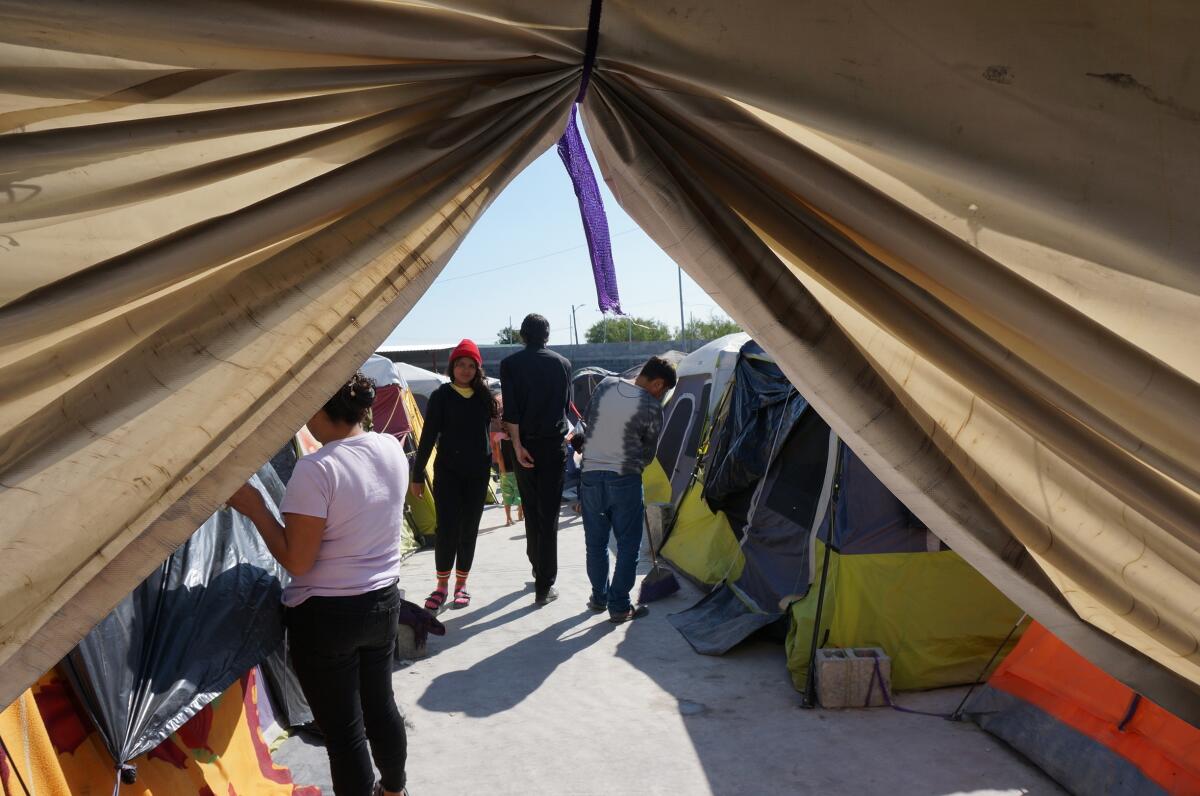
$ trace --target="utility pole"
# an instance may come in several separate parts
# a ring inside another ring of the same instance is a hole
[[[682,269],[677,264],[680,319],[680,335],[684,344],[684,352],[689,353],[688,347],[687,332],[684,319],[684,309],[682,283]]]
[[[579,305],[571,305],[571,311],[572,327],[574,334],[574,343],[576,346],[580,345],[576,317],[576,309],[582,307],[586,306],[586,304],[581,304]]]

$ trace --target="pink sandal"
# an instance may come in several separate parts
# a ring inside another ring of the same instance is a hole
[[[435,613],[439,611],[443,605],[447,596],[447,592],[442,589],[437,589],[429,595],[424,604],[425,609]]]
[[[451,607],[454,609],[460,609],[469,606],[471,599],[469,592],[464,588],[455,589],[454,598]]]

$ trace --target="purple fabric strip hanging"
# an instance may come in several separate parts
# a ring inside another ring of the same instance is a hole
[[[557,146],[558,152],[570,176],[579,204],[584,231],[588,246],[597,293],[599,309],[605,313],[621,314],[620,302],[611,248],[609,228],[599,188],[577,125],[577,106],[573,106],[567,127]]]
[[[598,44],[599,25],[602,0],[592,0],[590,9],[580,89],[571,111],[567,126],[557,145],[558,152],[571,179],[579,204],[582,222],[591,260],[599,308],[604,313],[622,314],[612,254],[608,223],[597,181],[593,171],[578,128],[577,115],[578,104],[584,100],[590,81]]]

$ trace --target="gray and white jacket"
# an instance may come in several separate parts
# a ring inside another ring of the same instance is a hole
[[[658,441],[663,425],[663,411],[661,403],[648,392],[630,381],[609,376],[597,386],[590,400],[584,432],[583,472],[598,471],[609,471],[624,475],[641,473],[654,457]]]

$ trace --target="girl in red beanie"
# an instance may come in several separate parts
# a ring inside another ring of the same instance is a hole
[[[451,354],[448,369],[451,381],[441,386],[430,396],[413,472],[411,489],[418,497],[423,493],[426,477],[426,467],[436,445],[437,454],[434,460],[434,499],[437,517],[435,544],[436,586],[424,606],[435,613],[446,603],[451,572],[456,576],[451,608],[463,608],[470,604],[470,595],[466,588],[490,478],[491,450],[489,431],[492,420],[499,416],[498,404],[484,383],[481,353],[474,342],[464,338]]]

